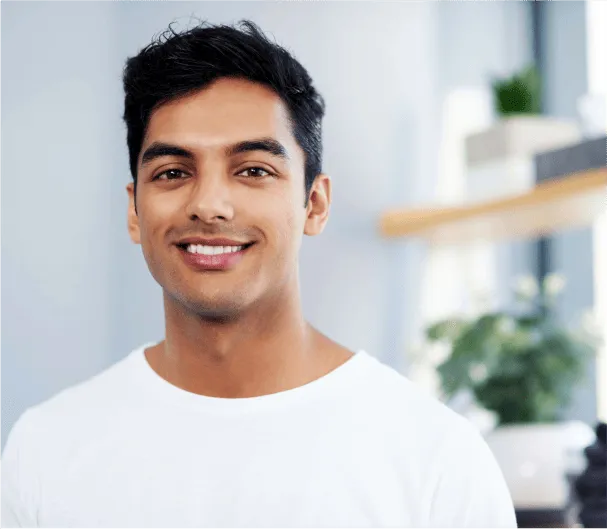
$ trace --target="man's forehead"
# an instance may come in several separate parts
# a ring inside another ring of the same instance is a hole
[[[153,112],[148,123],[144,145],[159,141],[177,144],[186,144],[191,147],[218,148],[254,138],[265,137],[274,138],[284,144],[290,150],[294,148],[295,141],[286,107],[280,98],[272,91],[258,84],[234,80],[221,81],[199,92],[164,104]]]
[[[260,84],[240,80],[222,79],[201,90],[183,97],[175,99],[163,104],[153,112],[150,118],[150,125],[158,124],[167,127],[191,126],[195,127],[205,125],[217,127],[224,126],[229,126],[233,123],[242,126],[246,124],[255,125],[259,127],[278,128],[288,125],[288,112],[284,103],[278,95],[268,88]]]

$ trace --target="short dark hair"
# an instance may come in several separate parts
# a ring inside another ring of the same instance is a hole
[[[314,87],[307,71],[286,49],[269,40],[254,22],[243,20],[234,26],[217,25],[201,22],[195,27],[180,33],[174,31],[171,25],[135,56],[128,59],[122,76],[125,95],[124,120],[126,124],[130,167],[136,193],[137,179],[137,161],[151,113],[161,104],[199,91],[220,78],[239,78],[262,84],[271,89],[281,98],[288,110],[294,136],[305,154],[305,205],[307,205],[312,182],[322,170],[322,134],[321,123],[325,109],[324,100]]]

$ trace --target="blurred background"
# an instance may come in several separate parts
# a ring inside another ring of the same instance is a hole
[[[595,499],[586,519],[604,508],[604,443],[593,461],[582,449],[603,439],[594,430],[607,413],[605,352],[599,336],[607,327],[606,131],[607,55],[607,5],[602,1],[510,2],[25,2],[1,2],[2,115],[2,447],[15,420],[27,408],[115,363],[140,344],[164,338],[162,293],[126,230],[128,167],[121,80],[123,64],[173,21],[183,30],[201,20],[228,24],[249,17],[289,50],[305,65],[328,104],[324,127],[324,170],[334,179],[331,218],[323,235],[304,239],[300,263],[303,307],[306,318],[329,337],[354,350],[363,349],[405,375],[470,419],[488,439],[511,487],[521,526],[581,524],[585,493]],[[600,471],[576,489],[580,474],[598,461]]]

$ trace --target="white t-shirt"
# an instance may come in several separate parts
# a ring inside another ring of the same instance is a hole
[[[147,343],[91,379],[67,389],[23,413],[9,435],[2,459],[2,527],[509,527],[516,527],[513,505],[500,469],[480,434],[468,421],[362,350],[329,374],[298,388],[259,397],[230,399],[202,396],[178,388],[157,375],[143,356]]]

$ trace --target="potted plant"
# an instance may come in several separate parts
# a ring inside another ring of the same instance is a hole
[[[528,66],[520,72],[514,74],[512,77],[504,79],[494,79],[492,82],[495,109],[498,115],[502,116],[531,115],[539,115],[541,112],[541,80],[537,69],[533,66]]]
[[[526,191],[535,184],[535,173],[533,159],[535,154],[577,143],[581,136],[577,123],[572,120],[557,119],[542,115],[542,80],[535,66],[530,65],[506,78],[494,78],[491,82],[496,123],[489,128],[467,137],[465,143],[467,166],[470,172],[469,193],[474,199],[485,199],[508,194],[514,194]]]
[[[477,404],[495,414],[497,426],[485,436],[501,467],[517,508],[542,509],[563,509],[570,494],[566,476],[572,455],[580,457],[582,452],[595,438],[589,425],[575,421],[564,421],[561,416],[571,398],[574,387],[583,380],[588,360],[599,345],[598,331],[586,325],[573,329],[559,320],[554,309],[558,293],[564,288],[565,279],[557,274],[549,274],[540,287],[532,276],[520,278],[516,287],[516,294],[521,306],[514,310],[488,312],[474,318],[452,318],[432,324],[425,332],[429,341],[447,343],[452,353],[437,367],[444,400],[448,401],[464,390],[471,392]]]

